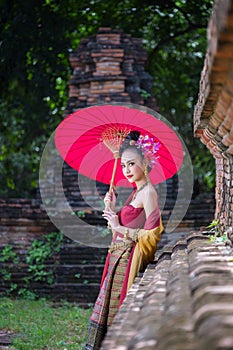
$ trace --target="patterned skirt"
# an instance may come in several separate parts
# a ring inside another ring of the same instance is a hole
[[[132,249],[132,245],[126,247],[120,247],[112,252],[110,258],[108,269],[108,272],[101,287],[98,297],[96,301],[90,321],[88,332],[88,336],[86,346],[86,350],[98,350],[105,335],[108,327],[112,324],[114,318],[118,310],[120,303],[122,288],[124,282],[129,261]]]

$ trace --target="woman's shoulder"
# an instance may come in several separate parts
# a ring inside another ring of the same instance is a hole
[[[142,199],[144,208],[146,208],[148,206],[152,208],[156,208],[158,204],[158,195],[156,190],[152,184],[150,182],[145,190],[144,194],[142,194]]]
[[[149,183],[148,184],[148,189],[147,190],[149,195],[155,196],[157,199],[158,195],[157,192],[153,184]]]

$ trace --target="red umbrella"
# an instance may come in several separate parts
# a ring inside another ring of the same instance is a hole
[[[157,159],[156,163],[150,173],[150,179],[153,184],[157,184],[170,178],[178,171],[182,164],[183,160],[183,148],[181,140],[171,126],[159,119],[160,115],[151,110],[154,115],[147,113],[140,109],[117,105],[103,105],[99,106],[94,106],[79,110],[70,115],[61,122],[57,128],[55,134],[55,143],[58,150],[63,159],[73,168],[83,175],[100,182],[107,184],[113,183],[117,186],[122,186],[126,187],[131,186],[128,181],[124,178],[121,168],[117,152],[122,141],[127,134],[133,130],[137,130],[143,135],[147,135],[154,138],[155,142],[159,142],[160,146],[156,155]],[[113,152],[116,156],[114,160]]]

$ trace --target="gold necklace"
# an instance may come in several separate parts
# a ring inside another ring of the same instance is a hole
[[[138,190],[137,189],[133,196],[131,200],[132,203],[136,198],[138,193],[141,191],[147,186],[148,182],[147,180]]]

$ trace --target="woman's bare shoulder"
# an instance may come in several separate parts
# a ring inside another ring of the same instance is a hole
[[[143,203],[143,206],[148,216],[153,210],[154,210],[157,208],[158,204],[158,197],[157,192],[156,190],[152,184],[148,184],[147,188],[144,194],[142,199]]]
[[[156,196],[154,197],[158,198],[158,195],[156,190],[154,186],[150,183],[148,185],[148,194],[151,196]]]

